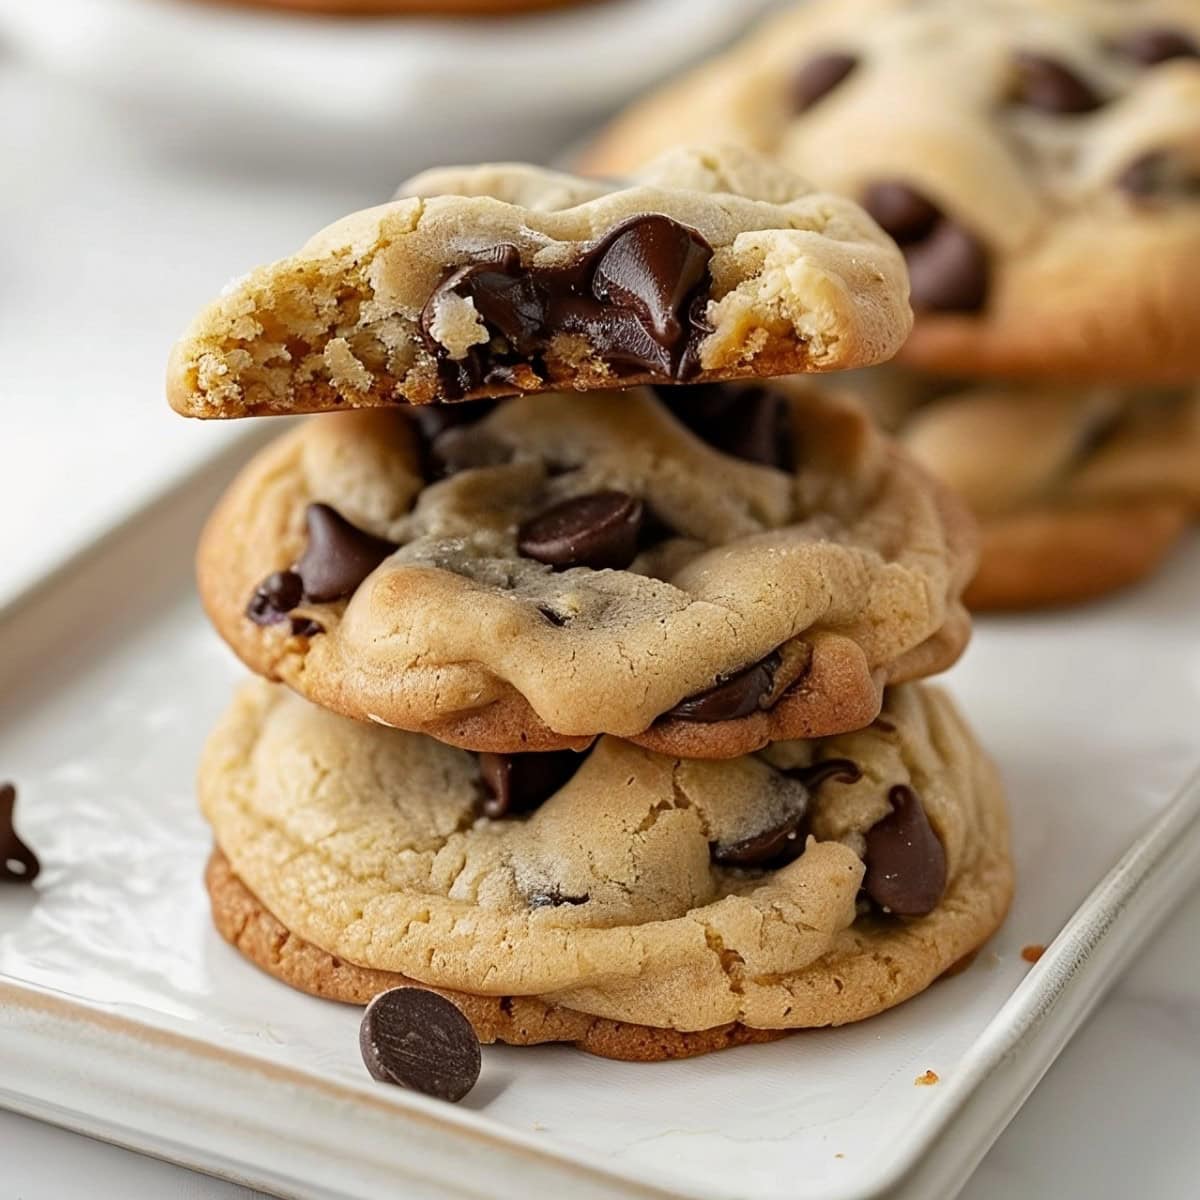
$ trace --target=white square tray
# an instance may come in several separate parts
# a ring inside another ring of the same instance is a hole
[[[598,1060],[565,1048],[487,1048],[481,1085],[457,1108],[372,1083],[357,1058],[357,1011],[297,995],[249,967],[211,931],[200,875],[210,840],[192,802],[192,772],[204,734],[227,700],[240,671],[203,620],[191,590],[190,552],[204,514],[233,467],[229,457],[199,474],[0,615],[0,775],[19,785],[18,821],[45,867],[35,889],[0,888],[0,1104],[282,1194],[320,1200],[555,1196],[860,1200],[882,1196],[929,1199],[953,1194],[1129,956],[1194,878],[1200,861],[1200,785],[1184,785],[1200,755],[1195,715],[1200,709],[1200,545],[1193,544],[1155,581],[1113,602],[1053,616],[986,621],[949,682],[1004,769],[1013,809],[1019,892],[1009,922],[972,968],[891,1013],[863,1024],[679,1063],[632,1065]],[[1021,960],[1022,945],[1054,942],[1036,967]],[[913,1084],[929,1068],[941,1078],[936,1087]]]

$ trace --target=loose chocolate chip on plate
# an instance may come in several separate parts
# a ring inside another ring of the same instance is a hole
[[[830,92],[848,76],[858,64],[858,59],[853,55],[837,52],[831,52],[810,58],[795,71],[790,81],[790,97],[794,111],[798,113],[808,109]]]
[[[609,490],[579,496],[558,503],[522,524],[518,531],[518,547],[521,554],[561,570],[573,567],[624,569],[637,555],[639,533],[644,517],[644,507],[639,499],[624,492]]]
[[[292,610],[300,604],[303,598],[303,582],[297,572],[289,570],[271,573],[259,584],[252,596],[245,613],[256,625],[267,626],[282,622]]]
[[[891,788],[889,795],[892,811],[866,833],[866,841],[864,889],[873,901],[886,911],[901,916],[913,917],[925,915],[934,910],[944,894],[947,878],[947,868],[944,848],[931,826],[919,797],[909,787],[898,785]]]
[[[295,569],[302,581],[304,598],[315,603],[328,602],[351,595],[362,582],[396,547],[393,543],[364,531],[351,523],[329,505],[317,503],[308,505],[306,512],[308,544]]]
[[[481,753],[479,757],[480,779],[483,791],[481,810],[485,816],[495,819],[535,809],[567,783],[583,763],[586,755],[570,751],[553,751],[516,754]]]
[[[941,216],[940,210],[922,194],[903,182],[892,180],[884,180],[869,184],[862,197],[862,205],[887,233],[901,244],[919,240],[929,235]]]
[[[956,223],[945,218],[937,223],[929,237],[903,247],[909,272],[912,304],[915,309],[934,312],[975,312],[982,307],[986,298],[989,273],[987,255],[980,241]]]
[[[360,1048],[364,1063],[374,1079],[456,1103],[476,1085],[481,1069],[480,1043],[470,1023],[454,1004],[434,992],[414,987],[400,987],[378,994],[367,1007],[360,1026]]]
[[[1164,62],[1181,58],[1200,58],[1200,45],[1184,31],[1170,28],[1152,27],[1132,31],[1116,41],[1113,46],[1119,53],[1145,66],[1153,66]]]
[[[762,703],[772,690],[775,676],[781,661],[778,653],[773,653],[765,659],[725,679],[721,679],[711,688],[687,698],[666,713],[664,717],[699,723],[712,723],[740,718],[760,710]]]
[[[1082,79],[1068,66],[1056,59],[1028,51],[1017,51],[1013,58],[1016,71],[1016,100],[1040,111],[1057,114],[1080,114],[1093,111],[1101,107],[1104,101],[1087,82]]]
[[[17,796],[15,786],[10,783],[0,784],[0,882],[32,883],[40,871],[40,864],[35,854],[17,835],[14,825],[14,813]]]

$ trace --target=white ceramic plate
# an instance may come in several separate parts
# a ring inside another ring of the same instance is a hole
[[[291,1196],[363,1200],[397,1192],[413,1198],[565,1196],[859,1200],[887,1195],[926,1199],[953,1194],[1130,953],[1188,884],[1200,862],[1200,787],[1183,787],[1196,759],[1200,661],[1194,599],[1200,587],[1200,546],[1194,545],[1148,586],[1113,602],[1057,616],[987,621],[950,683],[1002,764],[1011,794],[1020,889],[1008,924],[973,967],[897,1010],[861,1025],[679,1063],[631,1066],[592,1058],[566,1048],[487,1048],[480,1087],[456,1109],[372,1083],[356,1056],[357,1011],[294,994],[247,965],[211,931],[200,876],[209,841],[192,801],[192,769],[204,736],[240,673],[203,621],[190,587],[190,553],[199,523],[231,466],[226,462],[198,477],[0,619],[0,773],[20,786],[19,823],[45,863],[37,888],[0,890],[0,1104]],[[1021,946],[1055,941],[1036,967],[1022,961]],[[935,1087],[913,1083],[927,1069],[941,1078]]]
[[[310,173],[326,173],[365,153],[373,160],[393,152],[407,167],[445,161],[446,138],[460,160],[528,154],[577,134],[581,119],[609,108],[732,36],[765,7],[768,0],[604,0],[539,14],[491,19],[417,18],[333,19],[177,0],[0,0],[0,30],[17,49],[102,96],[119,103],[145,136],[196,152],[216,149],[298,169],[305,155]]]

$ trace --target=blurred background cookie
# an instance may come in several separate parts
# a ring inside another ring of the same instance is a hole
[[[790,8],[729,52],[628,109],[583,155],[585,167],[602,174],[625,172],[667,145],[702,134],[708,141],[732,140],[776,155],[819,184],[856,196],[902,245],[909,265],[917,324],[901,358],[912,364],[941,372],[1179,381],[1200,374],[1200,43],[1200,7],[1188,0],[1089,0],[1052,4],[1034,0],[987,0],[967,5],[954,0],[820,0]]]

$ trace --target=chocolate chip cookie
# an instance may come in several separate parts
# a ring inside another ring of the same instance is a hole
[[[756,31],[740,46],[630,109],[585,154],[585,166],[602,173],[629,169],[667,145],[698,136],[749,145],[860,201],[901,244],[910,270],[916,327],[901,356],[913,365],[942,372],[1185,382],[1200,374],[1200,9],[1192,0],[1062,0],[976,0],[820,0],[795,7]]]
[[[580,390],[837,369],[882,361],[896,352],[911,324],[903,260],[892,242],[849,200],[813,191],[786,168],[733,148],[721,152],[671,151],[627,183],[599,183],[532,167],[505,165],[430,171],[412,180],[394,202],[344,218],[312,239],[298,254],[244,276],[202,313],[173,352],[168,381],[170,403],[187,416],[224,417],[468,399],[568,388]]]
[[[585,754],[554,755],[551,769],[526,764],[539,756],[477,756],[428,738],[343,719],[259,680],[245,686],[209,741],[200,771],[200,800],[220,848],[208,875],[218,927],[265,969],[308,991],[360,1004],[401,977],[450,992],[486,1040],[567,1040],[616,1057],[664,1057],[733,1044],[759,1032],[838,1024],[867,1017],[913,996],[988,938],[1003,918],[1012,892],[1006,814],[995,772],[945,695],[915,685],[890,691],[881,718],[867,730],[830,739],[778,744],[759,754],[728,761],[680,760],[606,737]]]
[[[1154,569],[1200,513],[1200,385],[1145,387],[962,383],[887,369],[863,373],[854,380],[882,421],[893,430],[913,456],[966,498],[981,521],[983,544],[981,566],[967,593],[967,603],[976,608],[1021,608],[1086,600],[1140,579]]]
[[[970,631],[960,596],[976,565],[976,530],[965,506],[877,432],[861,407],[827,389],[819,395],[796,381],[768,387],[665,389],[666,402],[647,389],[573,396],[552,394],[434,408],[359,411],[313,418],[263,451],[236,481],[211,518],[199,550],[199,589],[213,624],[252,669],[348,716],[427,734],[470,749],[506,752],[585,747],[599,734],[617,734],[652,749],[695,757],[733,757],[783,738],[818,736],[864,726],[878,713],[883,684],[929,675],[955,661]]]

